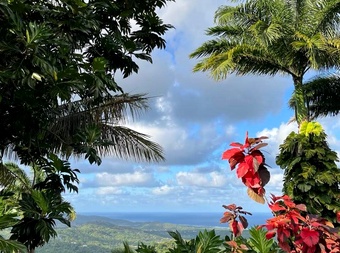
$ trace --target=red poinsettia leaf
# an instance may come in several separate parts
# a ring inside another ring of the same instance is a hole
[[[286,241],[279,241],[279,243],[278,243],[280,248],[285,251],[287,252],[291,252],[291,249],[289,243]]]
[[[238,207],[234,204],[231,204],[227,205],[222,205],[222,208],[223,206],[226,210],[227,209],[231,211],[233,211]]]
[[[285,205],[290,208],[295,208],[296,206],[296,205],[291,199],[288,195],[284,195],[283,197],[282,195],[282,200],[283,200]]]
[[[261,165],[264,161],[264,157],[261,151],[257,150],[253,151],[249,154],[252,156],[257,160],[259,165]]]
[[[303,241],[308,247],[312,247],[316,245],[319,241],[319,238],[320,236],[318,232],[314,230],[310,230],[309,228],[303,228],[300,235]]]
[[[334,246],[336,243],[333,239],[327,238],[325,238],[326,245],[327,249],[331,250]]]
[[[262,187],[257,188],[257,191],[254,192],[257,192],[258,195],[263,197],[265,194],[265,189]]]
[[[273,212],[284,211],[286,210],[286,208],[282,206],[277,202],[268,206],[270,207],[270,208]]]
[[[270,181],[270,173],[266,167],[262,165],[258,168],[260,169],[257,171],[259,176],[261,180],[261,185],[264,186]]]
[[[259,195],[252,189],[248,187],[247,192],[249,197],[255,201],[259,203],[264,204],[265,202],[265,201],[264,197]]]
[[[242,223],[240,222],[237,223],[238,227],[238,232],[237,236],[240,236],[242,233],[244,229],[244,227]]]
[[[307,212],[307,210],[306,205],[302,204],[298,204],[294,207],[301,211]]]
[[[260,187],[261,185],[261,180],[257,172],[254,175],[252,171],[248,171],[248,173],[242,177],[242,182],[247,186],[253,188]]]
[[[246,133],[245,143],[244,144],[244,148],[246,148],[250,147],[250,145],[248,137],[248,130]]]
[[[239,153],[235,153],[229,160],[229,163],[232,171],[236,166],[237,164],[243,162],[244,160],[244,154],[241,152],[237,152]]]
[[[220,219],[220,223],[224,223],[228,222],[236,217],[235,216],[233,213],[229,212],[224,212],[223,217]]]
[[[244,228],[247,228],[248,227],[248,223],[247,219],[243,216],[240,215],[239,217],[240,221]]]
[[[238,163],[238,161],[236,159],[232,158],[230,159],[229,160],[229,164],[232,171],[236,166]]]
[[[233,248],[237,248],[238,246],[237,242],[233,241],[226,241],[227,244]]]
[[[315,253],[316,251],[316,246],[314,245],[313,247],[309,247],[307,248],[307,252],[305,253]],[[319,252],[321,253],[323,251]]]
[[[253,162],[252,166],[254,170],[254,172],[257,172],[259,168],[260,165],[258,161],[254,156],[253,158]]]
[[[234,220],[233,222],[229,223],[230,227],[231,230],[234,235],[234,236],[238,236],[239,232],[238,227],[238,221]]]
[[[325,245],[324,245],[320,243],[318,245],[320,249],[320,253],[326,253],[326,249]]]
[[[238,148],[232,148],[230,149],[229,149],[224,152],[223,151],[222,158],[224,160],[228,160],[234,156],[236,155],[234,154],[241,153],[243,154],[241,150]]]
[[[245,211],[240,211],[238,212],[244,214],[248,215],[252,215],[252,213]]]
[[[252,138],[248,138],[248,141],[250,145],[252,145],[256,144],[261,143],[263,139],[267,139],[269,138],[265,136],[261,136],[261,137]]]
[[[271,197],[272,201],[271,202],[273,203],[283,198],[281,197],[283,196],[276,196],[273,194],[271,194]]]
[[[237,171],[237,177],[240,178],[244,177],[247,173],[249,171],[249,167],[247,163],[243,162],[241,163],[240,163],[238,167],[236,173]]]
[[[236,142],[232,142],[234,143],[230,143],[230,146],[242,148],[243,146],[243,144]]]
[[[275,236],[276,235],[276,231],[268,231],[266,234],[266,239],[269,240]]]
[[[268,145],[268,143],[264,143],[262,142],[252,148],[250,151],[252,152],[257,150]]]
[[[253,166],[254,157],[251,155],[246,155],[244,158],[244,160],[248,165],[250,169],[254,172],[255,172]]]

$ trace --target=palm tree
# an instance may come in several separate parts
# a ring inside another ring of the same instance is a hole
[[[340,93],[340,79],[339,75],[335,74],[330,74],[328,75],[324,75],[318,76],[309,81],[306,82],[303,87],[305,93],[306,101],[310,114],[310,119],[313,120],[319,117],[334,116],[338,115],[340,111],[340,99],[339,101]],[[289,106],[294,110],[294,100],[292,97],[289,102]]]
[[[68,159],[72,155],[79,157],[83,155],[92,163],[101,164],[101,156],[112,155],[119,158],[128,159],[132,159],[136,161],[159,162],[165,159],[162,153],[162,149],[160,145],[150,140],[148,135],[144,134],[122,125],[129,120],[134,120],[140,113],[148,108],[147,99],[144,94],[138,94],[132,95],[124,93],[119,95],[106,95],[104,99],[99,102],[88,99],[82,99],[70,102],[63,103],[48,112],[49,122],[46,128],[39,134],[40,143],[36,147],[32,146],[29,153],[25,150],[17,152],[16,146],[8,145],[4,152],[7,157],[14,158],[20,157],[22,163],[31,164],[34,154],[38,160],[42,154],[57,153]],[[39,142],[37,139],[35,143]]]
[[[61,153],[68,158],[71,154],[84,155],[93,163],[100,163],[100,155],[115,155],[121,158],[133,158],[138,161],[164,161],[161,147],[155,143],[150,141],[148,136],[122,126],[126,111],[130,109],[133,114],[146,108],[146,96],[137,94],[131,95],[124,93],[115,80],[116,73],[121,72],[124,78],[138,72],[137,59],[152,62],[151,52],[156,48],[165,48],[163,34],[173,26],[163,23],[155,11],[165,6],[166,2],[173,0],[131,1],[127,5],[125,2],[101,0],[91,1],[31,1],[20,0],[0,2],[0,53],[0,104],[0,161],[4,151],[7,156],[15,155],[27,166],[52,152]],[[131,28],[131,22],[136,23],[136,27]]]
[[[235,73],[241,75],[251,74],[268,75],[282,74],[291,76],[294,86],[294,92],[293,96],[295,115],[298,124],[305,120],[309,121],[312,115],[308,103],[308,97],[304,88],[304,78],[306,73],[311,70],[326,70],[339,67],[340,47],[339,20],[340,0],[317,0],[313,1],[305,0],[247,0],[237,6],[223,6],[218,9],[215,15],[216,26],[208,29],[207,34],[216,37],[204,43],[192,53],[189,57],[204,58],[194,67],[194,71],[210,71],[211,75],[217,80],[225,78],[228,74]]]
[[[8,227],[12,227],[10,241],[16,241],[24,244],[27,248],[29,253],[35,252],[35,248],[43,245],[49,241],[51,237],[55,237],[57,234],[54,228],[57,221],[69,226],[71,221],[75,218],[75,213],[72,206],[62,198],[61,194],[64,188],[59,186],[62,182],[62,178],[56,179],[55,175],[62,176],[62,174],[58,174],[55,170],[58,170],[57,166],[52,165],[59,163],[63,171],[68,170],[68,163],[60,161],[58,162],[53,162],[53,159],[57,159],[56,156],[51,157],[52,162],[48,163],[41,168],[37,167],[32,167],[32,177],[30,178],[23,169],[13,163],[0,164],[0,185],[8,193],[12,193],[11,198],[8,198],[2,202],[2,214],[11,215],[15,209],[19,218],[15,220],[11,219],[4,220]]]

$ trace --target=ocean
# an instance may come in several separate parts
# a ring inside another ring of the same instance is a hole
[[[170,223],[174,224],[183,225],[210,227],[220,227],[229,226],[226,224],[220,223],[220,218],[224,215],[220,211],[219,213],[201,212],[185,213],[171,212],[114,212],[110,213],[98,212],[88,212],[86,213],[78,213],[84,215],[97,216],[101,216],[113,219],[125,220],[133,222],[151,222]],[[245,215],[248,221],[250,227],[257,225],[261,225],[265,224],[266,220],[273,216],[269,213],[254,213],[251,215]]]

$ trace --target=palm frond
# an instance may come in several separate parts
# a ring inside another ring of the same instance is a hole
[[[10,190],[18,190],[18,189],[22,190],[26,190],[30,189],[30,180],[24,170],[20,168],[17,164],[13,163],[8,163],[4,164],[0,163],[0,185]]]
[[[159,162],[165,159],[163,155],[161,146],[156,143],[149,140],[149,136],[138,132],[129,128],[121,126],[103,125],[103,129],[101,137],[104,141],[104,145],[96,146],[97,149],[101,155],[112,155],[124,159],[133,159],[137,161],[149,161]]]
[[[51,146],[54,152],[60,152],[65,153],[68,157],[72,152],[72,146],[77,145],[77,141],[75,138],[79,133],[92,126],[99,130],[98,137],[100,141],[98,145],[95,145],[95,148],[100,155],[113,155],[123,159],[134,158],[138,161],[160,161],[164,160],[161,147],[148,139],[149,137],[125,127],[120,127],[119,125],[126,122],[126,118],[131,115],[132,119],[141,111],[147,109],[146,98],[144,94],[131,95],[127,94],[120,95],[109,97],[97,105],[93,106],[89,105],[88,101],[82,100],[63,105],[59,108],[60,112],[55,114],[62,116],[57,117],[55,122],[51,122],[51,126],[48,137]],[[84,137],[83,141],[88,138]]]
[[[305,83],[304,87],[312,117],[314,118],[326,116],[333,116],[337,115],[340,111],[340,77],[337,75],[330,75],[332,76],[320,77],[312,80],[312,81]]]
[[[310,119],[313,120],[320,117],[335,116],[339,114],[340,110],[340,99],[339,101],[340,93],[340,77],[337,75],[331,75],[327,76],[321,76],[317,77],[310,81],[305,83],[303,86],[306,98],[306,102],[310,112]],[[294,94],[289,101],[288,104],[291,109],[294,109],[295,105]]]

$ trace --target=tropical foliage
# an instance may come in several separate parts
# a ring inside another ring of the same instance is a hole
[[[340,191],[340,170],[335,163],[338,161],[337,153],[330,149],[326,141],[326,135],[319,123],[313,122],[304,122],[300,128],[299,133],[291,133],[280,147],[280,152],[276,160],[277,164],[284,170],[284,187],[283,191],[287,194],[297,203],[302,203],[306,205],[308,212],[316,214],[335,223],[336,212],[340,211],[340,205],[339,201]]]
[[[7,211],[16,210],[18,218],[15,223],[8,222],[7,226],[11,227],[11,238],[24,243],[30,252],[47,242],[56,235],[55,226],[57,221],[68,225],[73,212],[71,205],[62,198],[61,194],[67,190],[77,192],[77,170],[73,169],[67,161],[71,155],[83,157],[91,163],[100,164],[102,155],[112,155],[122,159],[132,158],[138,161],[164,161],[161,147],[150,140],[148,136],[128,128],[123,125],[127,120],[132,119],[140,112],[147,108],[147,98],[145,94],[126,94],[116,82],[115,76],[119,71],[124,78],[138,72],[137,60],[152,62],[151,53],[156,48],[165,48],[165,41],[162,37],[172,26],[164,23],[157,14],[158,9],[164,7],[169,0],[128,1],[96,0],[85,1],[81,0],[14,0],[0,2],[0,116],[0,185],[14,197],[3,201],[4,209],[2,215],[7,215]],[[33,179],[29,178],[19,167],[3,164],[4,157],[17,160],[22,164],[33,167]],[[12,250],[11,244],[6,244],[10,247],[1,251]]]
[[[240,206],[236,206],[235,204],[230,204],[228,205],[223,205],[224,208],[228,210],[229,211],[224,212],[223,216],[220,220],[221,223],[225,223],[228,222],[234,237],[240,236],[242,234],[243,230],[247,228],[248,224],[247,220],[244,215],[253,215],[247,211],[241,210],[244,209]]]
[[[314,112],[309,110],[309,102],[306,98],[306,91],[303,87],[305,74],[311,70],[329,70],[334,67],[339,67],[340,46],[340,40],[338,28],[340,19],[338,15],[340,4],[338,0],[321,0],[315,1],[303,0],[299,1],[277,0],[246,0],[234,6],[221,6],[215,13],[216,26],[207,29],[207,35],[215,37],[204,43],[192,53],[190,57],[202,58],[195,67],[193,71],[209,71],[215,79],[222,79],[232,73],[243,75],[248,74],[271,75],[282,74],[290,76],[293,80],[294,86],[293,104],[295,111],[295,117],[298,123],[310,119]],[[331,108],[336,114],[340,108],[338,102],[336,107]],[[336,101],[336,96],[333,96],[333,101]],[[311,101],[316,101],[314,97]]]
[[[270,178],[270,174],[268,170],[265,166],[265,161],[264,157],[262,153],[259,149],[267,145],[268,144],[261,141],[268,138],[263,136],[258,138],[248,138],[248,133],[247,131],[245,142],[244,144],[236,143],[232,143],[229,145],[235,147],[227,150],[223,153],[222,158],[228,160],[232,171],[237,165],[237,177],[242,179],[242,181],[247,187],[248,194],[251,198],[260,203],[265,203],[264,195],[265,191],[264,186],[269,182]]]
[[[320,117],[331,116],[335,116],[339,114],[340,108],[340,99],[339,101],[340,93],[340,79],[338,74],[330,74],[328,75],[322,75],[314,78],[306,82],[303,87],[307,105],[310,113],[310,119],[313,120]],[[294,109],[294,100],[292,97],[289,102],[290,107]]]
[[[334,253],[339,251],[340,241],[339,229],[334,227],[333,223],[340,223],[340,208],[338,203],[339,193],[339,180],[338,176],[340,172],[335,163],[337,159],[336,153],[327,148],[326,137],[320,124],[313,122],[303,122],[300,127],[299,137],[293,132],[286,140],[301,138],[300,142],[296,141],[290,141],[288,147],[286,143],[281,146],[280,154],[278,157],[279,162],[285,165],[285,180],[290,182],[284,186],[290,185],[291,195],[295,196],[298,201],[296,204],[287,194],[279,197],[272,195],[272,200],[268,204],[274,216],[273,218],[267,220],[266,225],[260,226],[267,228],[266,238],[269,240],[276,236],[281,249],[289,253],[298,252],[305,253],[314,252],[330,252]],[[233,212],[225,212],[221,222],[229,222],[234,236],[233,240],[228,240],[227,244],[232,248],[232,252],[241,252],[248,249],[243,240],[234,239],[241,234],[243,226],[248,224],[245,217],[240,216],[240,223],[236,219],[239,213],[248,214],[239,207],[233,204],[224,207]],[[228,161],[231,165],[235,164],[235,158],[231,156]],[[304,150],[307,144],[312,145],[315,150],[308,149]],[[245,162],[244,155],[238,157],[240,163]],[[313,211],[320,215],[312,215],[307,212]],[[227,152],[233,154],[236,152],[231,149],[231,151],[226,151],[223,155]],[[231,144],[234,146],[244,146],[240,144]],[[254,157],[248,164],[253,164]],[[325,168],[319,172],[317,168]],[[305,201],[308,204],[309,210],[304,203]],[[291,152],[300,152],[297,154],[291,154]],[[319,182],[321,177],[324,181]],[[245,143],[249,142],[247,137]],[[261,141],[261,137],[256,140]],[[261,247],[266,245],[261,243]]]
[[[156,13],[157,8],[163,7],[168,0],[135,1],[77,0],[38,0],[34,1],[17,0],[13,1],[1,1],[0,6],[1,35],[0,46],[1,57],[0,62],[0,130],[0,154],[19,156],[21,163],[28,164],[52,152],[62,154],[67,158],[72,154],[85,156],[92,163],[101,164],[100,156],[104,154],[112,154],[122,158],[134,158],[138,160],[159,161],[163,159],[160,147],[149,140],[147,136],[125,127],[118,125],[128,118],[126,113],[130,110],[133,116],[137,112],[146,108],[146,96],[142,94],[130,95],[124,93],[122,89],[115,81],[115,75],[118,70],[126,77],[139,70],[136,59],[152,62],[151,53],[154,48],[165,48],[165,42],[162,36],[172,26],[163,23]],[[137,23],[132,28],[132,22]]]
[[[63,199],[61,194],[65,191],[65,187],[73,191],[77,191],[77,186],[73,184],[79,181],[73,171],[69,169],[69,162],[59,160],[56,156],[51,156],[51,159],[47,160],[44,166],[32,168],[32,175],[27,175],[23,169],[12,163],[2,165],[1,171],[0,184],[6,191],[2,192],[1,206],[4,206],[1,214],[5,217],[7,216],[12,217],[12,223],[8,219],[6,227],[11,227],[10,235],[10,239],[24,244],[30,252],[34,252],[35,248],[43,245],[49,241],[51,237],[55,237],[57,235],[55,228],[57,221],[70,226],[70,221],[74,219],[75,213],[71,205]],[[11,198],[5,198],[6,195],[11,195]]]
[[[268,230],[266,237],[269,239],[276,235],[280,247],[286,252],[339,252],[340,244],[340,236],[337,229],[334,229],[333,224],[325,219],[310,215],[304,213],[307,211],[305,204],[295,204],[287,195],[280,197],[272,196],[272,201],[268,204],[275,216],[267,221],[265,226]]]

